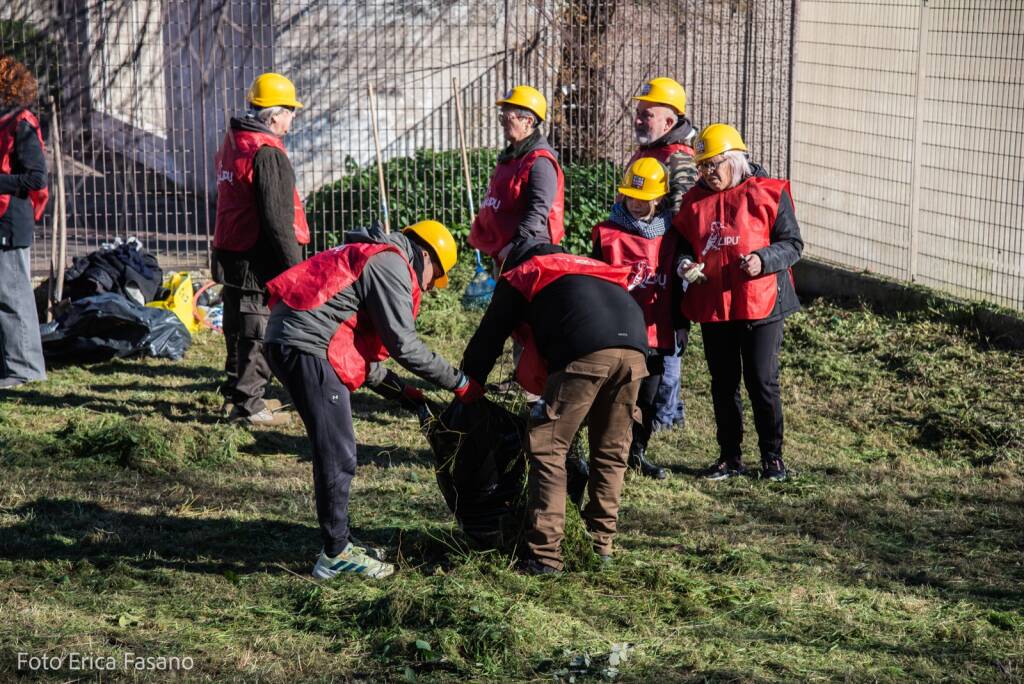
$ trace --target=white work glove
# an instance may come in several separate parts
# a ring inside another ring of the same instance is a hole
[[[676,271],[678,276],[688,284],[700,283],[705,282],[708,278],[702,273],[705,263],[694,263],[690,258],[683,257],[678,264]]]

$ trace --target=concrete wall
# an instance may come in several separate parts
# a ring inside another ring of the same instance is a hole
[[[849,266],[934,287],[951,293],[1024,310],[1024,117],[1024,5],[1017,2],[969,2],[898,0],[859,2],[804,0],[800,3],[795,78],[791,176],[809,254]]]

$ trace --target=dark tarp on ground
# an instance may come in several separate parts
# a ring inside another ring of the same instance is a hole
[[[526,463],[523,447],[526,435],[525,419],[486,399],[464,405],[455,399],[439,416],[423,419],[424,431],[434,454],[436,478],[446,503],[455,515],[460,527],[471,540],[481,546],[498,547],[518,532],[522,519],[520,514],[525,495]]]
[[[175,314],[167,310],[139,305],[118,294],[101,294],[76,300],[55,321],[41,326],[44,356],[48,362],[92,362],[139,354],[175,360],[180,359],[191,344],[191,335]]]

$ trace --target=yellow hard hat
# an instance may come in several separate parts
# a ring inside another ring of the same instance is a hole
[[[686,94],[683,86],[673,79],[665,77],[653,78],[642,86],[639,94],[632,99],[666,105],[672,108],[680,115],[684,114],[686,109]]]
[[[646,157],[634,162],[627,170],[618,189],[620,193],[628,197],[643,200],[655,200],[659,199],[668,193],[668,174],[666,169],[657,159]]]
[[[504,97],[496,101],[496,105],[503,105],[507,104],[527,109],[537,115],[542,122],[546,119],[547,107],[547,103],[545,97],[536,89],[527,85],[518,85],[506,93]]]
[[[747,148],[738,130],[730,125],[722,123],[715,123],[707,126],[702,130],[696,141],[694,161],[698,163],[731,150],[747,151]]]
[[[440,222],[433,220],[423,220],[405,228],[402,233],[410,233],[415,235],[430,247],[436,257],[443,271],[442,275],[437,278],[434,283],[437,288],[442,289],[448,287],[448,273],[457,261],[458,257],[456,242],[447,228]]]
[[[255,78],[247,94],[247,101],[252,105],[259,108],[265,108],[275,106],[286,106],[298,109],[304,107],[297,99],[295,85],[287,78],[277,73],[267,72]]]

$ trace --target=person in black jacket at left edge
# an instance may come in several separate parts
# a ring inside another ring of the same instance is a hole
[[[291,81],[277,73],[265,73],[254,79],[247,96],[249,110],[244,116],[231,119],[229,130],[217,155],[217,203],[213,259],[213,278],[223,284],[223,328],[226,346],[226,379],[219,389],[224,398],[224,412],[230,421],[244,424],[274,426],[288,423],[291,415],[274,411],[281,405],[264,400],[264,392],[272,374],[263,353],[263,340],[269,315],[266,282],[302,261],[302,245],[309,243],[309,229],[295,183],[295,174],[281,139],[288,131],[301,104]]]
[[[33,240],[34,225],[42,216],[48,197],[44,148],[38,120],[27,108],[37,99],[38,87],[36,80],[24,65],[9,56],[0,58],[0,389],[15,387],[27,382],[45,380],[46,374],[34,296],[32,292],[29,249]]]

